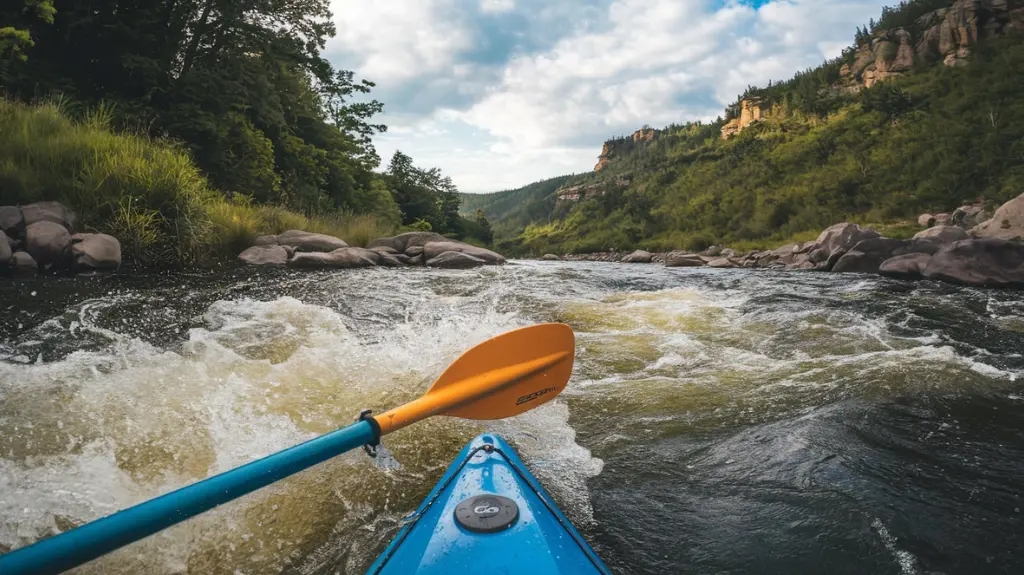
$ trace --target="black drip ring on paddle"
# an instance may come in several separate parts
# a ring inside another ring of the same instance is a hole
[[[371,457],[375,458],[377,454],[377,446],[380,445],[381,430],[378,422],[371,416],[372,410],[367,409],[361,412],[357,420],[358,421],[367,421],[370,425],[374,433],[374,440],[362,446],[364,451]]]

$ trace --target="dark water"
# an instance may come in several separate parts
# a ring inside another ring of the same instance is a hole
[[[1024,292],[967,289],[927,282],[914,284],[864,276],[551,262],[518,262],[505,267],[466,271],[376,270],[312,273],[242,269],[187,274],[64,279],[0,285],[0,550],[21,545],[349,423],[362,408],[384,409],[418,395],[463,349],[506,330],[542,321],[566,321],[577,331],[577,365],[569,388],[558,401],[508,421],[480,423],[438,419],[389,436],[386,443],[403,467],[381,470],[353,452],[92,563],[82,573],[362,573],[470,437],[489,428],[508,437],[615,573],[1024,573],[1024,383]]]

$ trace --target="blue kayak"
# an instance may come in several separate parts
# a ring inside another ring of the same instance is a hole
[[[496,434],[483,434],[473,439],[461,452],[435,487],[369,570],[369,575],[410,574],[500,574],[521,573],[530,575],[569,574],[589,575],[611,573],[532,475],[511,447]]]

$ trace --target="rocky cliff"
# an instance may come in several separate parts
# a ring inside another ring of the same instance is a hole
[[[645,126],[633,133],[632,138],[620,138],[607,141],[604,144],[598,162],[595,166],[594,171],[597,172],[605,167],[616,158],[628,154],[638,147],[653,141],[657,138],[658,131]]]
[[[1024,32],[1024,0],[956,0],[951,6],[930,12],[920,17],[909,27],[875,31],[870,40],[857,46],[853,63],[843,66],[841,73],[842,79],[836,87],[843,90],[856,91],[865,87],[869,88],[877,82],[909,72],[917,65],[940,61],[947,66],[961,66],[967,64],[973,48],[979,40],[1000,36],[1013,32]]]
[[[761,101],[757,98],[742,100],[740,106],[740,115],[726,123],[721,129],[722,139],[726,139],[741,132],[746,128],[762,119]]]

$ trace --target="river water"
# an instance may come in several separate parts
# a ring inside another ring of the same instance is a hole
[[[520,262],[474,270],[379,269],[321,272],[239,268],[189,274],[53,279],[0,283],[0,553],[351,423],[364,407],[379,411],[418,396],[466,348],[507,330],[544,321],[567,322],[577,333],[577,361],[570,386],[556,401],[510,420],[482,423],[436,417],[384,438],[400,467],[386,469],[353,451],[83,566],[76,573],[355,574],[367,569],[468,439],[488,429],[505,435],[615,573],[889,573],[893,574],[1024,573],[1024,293],[894,281],[872,276],[568,262]]]

